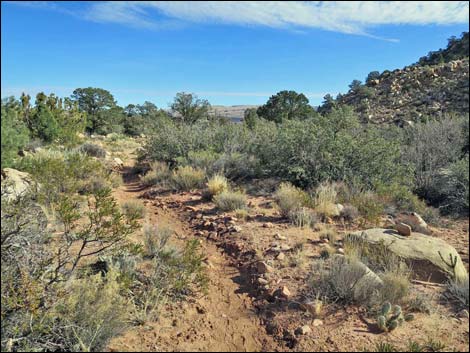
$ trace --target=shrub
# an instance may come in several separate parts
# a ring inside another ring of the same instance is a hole
[[[349,205],[345,205],[343,209],[341,210],[340,215],[343,220],[347,222],[352,222],[356,220],[359,216],[359,212],[357,208],[355,206]]]
[[[462,152],[466,143],[465,136],[462,128],[465,120],[469,121],[467,117],[446,116],[437,120],[431,120],[425,123],[418,124],[405,130],[406,134],[406,138],[404,152],[404,159],[412,165],[414,169],[415,181],[415,190],[418,194],[436,205],[442,204],[441,184],[439,186],[439,174],[442,169],[448,168],[451,164],[456,162],[463,157]]]
[[[216,205],[220,210],[225,211],[233,211],[239,209],[243,209],[247,207],[247,199],[245,194],[241,192],[231,191],[224,191],[214,197],[214,201]]]
[[[146,255],[150,257],[154,257],[160,255],[166,246],[168,241],[170,237],[174,232],[172,228],[167,225],[158,226],[154,226],[146,225],[143,230],[144,236],[144,247]]]
[[[338,235],[334,226],[328,225],[326,225],[320,230],[319,234],[319,238],[322,239],[328,239],[329,243],[334,244],[336,243],[337,237]]]
[[[171,178],[171,173],[169,168],[167,164],[163,162],[152,162],[150,166],[150,170],[145,175],[140,177],[141,183],[145,186],[152,186],[169,181]]]
[[[106,176],[103,166],[99,161],[94,160],[86,155],[77,151],[67,152],[63,152],[51,150],[43,150],[34,154],[24,157],[18,165],[18,169],[31,173],[33,178],[40,186],[37,191],[39,200],[47,205],[57,202],[62,194],[71,195],[78,191],[94,177],[99,178]]]
[[[249,216],[248,210],[244,208],[240,209],[236,209],[235,212],[235,217],[238,219],[243,220],[247,220]]]
[[[223,192],[228,190],[229,185],[227,179],[222,175],[217,174],[213,176],[208,180],[207,185],[208,192],[211,198]]]
[[[181,167],[174,171],[172,175],[172,180],[175,187],[179,190],[189,191],[189,190],[202,187],[205,177],[204,171],[196,169],[187,165],[186,167]]]
[[[305,207],[301,207],[301,208],[291,210],[289,213],[288,217],[292,224],[293,224],[298,227],[313,227],[318,220],[318,218],[316,214],[313,210],[310,209]]]
[[[17,156],[19,150],[25,146],[29,139],[27,127],[18,116],[17,112],[2,101],[1,108],[1,168],[9,167],[13,165],[14,160]]]
[[[362,191],[359,193],[354,195],[351,202],[358,210],[365,220],[373,223],[377,223],[380,217],[384,212],[385,206],[374,192],[370,191]]]
[[[468,278],[464,281],[458,282],[457,281],[453,281],[449,282],[447,288],[451,298],[457,301],[461,306],[467,308],[468,310],[469,304],[469,278],[467,277]]]
[[[85,143],[78,148],[79,151],[89,156],[101,158],[104,158],[106,155],[106,151],[100,146],[96,144],[90,143]]]
[[[122,211],[123,213],[131,218],[138,219],[144,218],[146,211],[145,207],[142,203],[138,201],[130,200],[131,201],[126,201],[122,206]]]
[[[214,152],[206,150],[201,150],[199,151],[189,151],[186,160],[186,164],[198,169],[204,170],[209,175],[215,172],[215,162],[219,159],[220,155]]]
[[[446,169],[440,171],[438,175],[437,182],[443,200],[440,207],[446,214],[453,213],[465,215],[468,215],[469,209],[469,157],[467,153],[466,157],[452,164]]]
[[[296,187],[289,183],[281,183],[274,196],[281,213],[284,217],[289,217],[291,213],[296,211],[306,204],[307,198],[307,194],[300,189]]]
[[[322,183],[316,190],[314,200],[315,210],[321,215],[325,217],[338,216],[339,214],[338,210],[336,206],[336,201],[337,193],[333,184],[329,183]]]
[[[382,303],[386,301],[394,303],[400,303],[406,298],[409,293],[410,285],[409,277],[407,273],[403,271],[388,271],[380,275],[383,282],[383,286],[380,292],[380,300]]]
[[[368,304],[377,293],[378,285],[372,276],[365,276],[368,272],[367,267],[357,259],[335,255],[325,260],[319,260],[314,263],[310,280],[310,289],[317,295],[321,295],[333,301],[340,300],[346,303],[356,302]]]
[[[128,318],[128,300],[122,296],[120,286],[117,280],[118,272],[111,270],[104,277],[100,274],[81,279],[74,280],[68,289],[67,294],[57,304],[55,311],[59,322],[53,329],[64,342],[63,351],[80,351],[89,352],[102,350],[110,339],[125,329]]]

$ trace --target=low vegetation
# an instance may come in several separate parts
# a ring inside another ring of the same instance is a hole
[[[214,202],[218,209],[222,211],[233,211],[237,210],[246,209],[247,205],[247,199],[246,195],[242,192],[238,191],[224,191],[214,197]]]

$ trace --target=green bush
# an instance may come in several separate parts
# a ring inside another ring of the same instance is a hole
[[[303,206],[305,206],[308,200],[308,196],[305,192],[289,183],[281,183],[276,192],[274,197],[283,217],[289,217],[289,215],[299,209]]]
[[[302,208],[297,208],[290,211],[288,215],[288,217],[292,224],[298,227],[313,227],[318,221],[318,216],[313,210],[306,207],[300,207]]]
[[[29,139],[28,132],[26,126],[19,116],[18,112],[6,101],[2,101],[1,108],[1,168],[10,167],[14,164],[14,159],[18,156],[18,151],[26,145]]]
[[[217,195],[223,192],[228,190],[229,188],[228,180],[222,175],[216,174],[209,179],[207,183],[207,189],[208,195],[212,198]]]
[[[128,304],[128,299],[122,295],[120,286],[117,280],[119,273],[111,269],[104,278],[101,273],[86,278],[74,280],[68,289],[68,294],[58,301],[54,313],[59,321],[52,330],[64,340],[64,350],[89,352],[98,351],[104,349],[109,340],[121,332],[128,326],[127,322],[129,317]]]
[[[144,218],[146,211],[145,207],[141,202],[137,201],[129,200],[131,201],[126,201],[122,206],[122,213],[133,218],[139,219]]]
[[[89,183],[95,178],[108,177],[101,163],[77,151],[65,152],[50,150],[43,150],[34,154],[25,157],[18,163],[18,169],[31,173],[33,178],[39,185],[37,192],[40,201],[50,205],[58,200],[61,194],[66,194],[71,195],[86,187],[85,185]]]
[[[247,199],[245,194],[241,192],[231,191],[224,191],[214,197],[214,202],[219,209],[223,211],[233,211],[239,209],[243,209],[247,207]]]
[[[190,166],[181,167],[174,171],[172,175],[172,182],[176,189],[181,190],[188,191],[192,189],[201,188],[203,185],[205,179],[205,175],[204,171],[196,169]]]
[[[79,151],[89,156],[101,158],[104,158],[106,155],[106,151],[100,146],[96,144],[90,143],[85,143],[78,148]]]
[[[167,164],[163,162],[152,162],[150,166],[150,170],[143,176],[139,177],[141,182],[144,186],[153,186],[158,184],[167,183],[171,180],[171,172]]]

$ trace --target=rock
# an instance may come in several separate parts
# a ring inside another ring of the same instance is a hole
[[[343,210],[344,210],[344,206],[341,204],[337,203],[336,205],[335,203],[335,215],[340,215]]]
[[[467,279],[467,272],[459,254],[454,248],[441,239],[414,232],[408,237],[400,236],[397,231],[388,229],[376,228],[363,231],[354,232],[349,236],[358,236],[371,245],[375,245],[382,242],[390,251],[398,256],[408,263],[412,269],[415,278],[427,281],[433,281],[442,283],[447,281],[450,276],[455,276],[456,281],[463,281]],[[453,269],[450,261],[450,256],[456,261]]]
[[[242,231],[242,227],[238,226],[233,226],[229,229],[233,232],[234,232],[238,233]]]
[[[9,168],[4,168],[1,172],[1,178],[2,198],[8,201],[14,200],[21,196],[26,195],[32,189],[35,184],[30,174],[28,173],[19,171],[15,169]]]
[[[280,233],[276,233],[274,236],[276,239],[281,240],[285,240],[288,238],[284,236],[283,237]]]
[[[274,225],[270,222],[266,222],[268,223],[263,223],[262,227],[265,228],[274,228]]]
[[[122,169],[124,167],[124,163],[123,162],[120,158],[116,157],[112,159],[112,167],[118,169]]]
[[[338,254],[344,255],[344,253],[345,253],[343,248],[338,248],[337,251]]]
[[[281,252],[282,253],[279,253],[276,257],[276,259],[281,261],[285,259],[285,254]]]
[[[312,332],[311,328],[307,325],[303,325],[305,326],[298,327],[295,331],[295,334],[298,335],[306,335]]]
[[[420,233],[429,235],[431,232],[428,225],[417,212],[411,212],[410,213],[398,215],[397,219],[401,222],[406,224],[410,226],[413,231]]]
[[[406,236],[410,236],[412,230],[410,226],[404,223],[400,222],[396,222],[396,223],[394,226],[395,230],[401,235]]]
[[[257,263],[257,272],[261,274],[273,272],[274,270],[274,268],[262,261]]]
[[[291,297],[291,293],[287,287],[286,286],[282,286],[282,287],[276,290],[274,294],[274,296],[279,297],[286,299],[288,299]]]
[[[314,319],[313,322],[313,326],[316,327],[321,326],[323,325],[323,321],[319,319]]]
[[[257,280],[260,285],[267,285],[269,282],[265,279],[261,277],[260,276]]]

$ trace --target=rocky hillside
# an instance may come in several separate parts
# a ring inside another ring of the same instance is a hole
[[[418,62],[405,68],[392,71],[387,70],[382,73],[374,72],[370,73],[364,85],[357,81],[353,82],[348,93],[338,97],[335,103],[340,105],[344,104],[351,105],[359,114],[364,122],[380,123],[391,122],[401,125],[427,117],[438,117],[448,113],[469,113],[469,35],[466,31],[458,39],[454,37],[449,39],[447,48],[431,52],[426,56],[420,58]]]
[[[395,70],[391,72],[386,71],[378,77],[367,82],[367,84],[351,90],[339,98],[337,103],[352,105],[364,121],[375,123],[394,122],[400,125],[410,121],[417,121],[426,116],[437,117],[450,112],[468,113],[469,107],[469,60],[468,58],[430,66],[411,66],[401,70]]]

